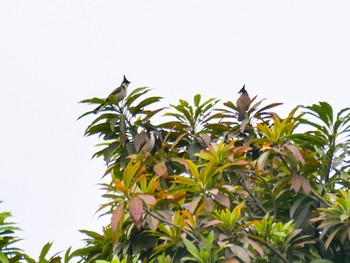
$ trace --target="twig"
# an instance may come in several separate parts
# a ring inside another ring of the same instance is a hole
[[[267,211],[265,209],[255,197],[245,184],[241,179],[240,182],[243,187],[245,191],[247,191],[250,196],[254,201],[257,207],[265,214],[267,214]]]
[[[283,157],[281,153],[277,153],[278,156],[281,160],[292,176],[293,176],[293,172],[290,167],[289,167],[287,163]]]
[[[311,192],[313,196],[321,202],[328,206],[331,206],[332,204],[328,202],[318,194],[315,190],[311,189]]]
[[[270,187],[267,183],[265,179],[263,177],[259,176],[257,177],[261,180],[262,180],[265,186],[269,191],[271,195],[273,208],[273,215],[275,219],[276,217],[276,212],[277,214],[276,208],[276,204],[275,197],[273,193],[271,188]]]
[[[151,216],[164,223],[174,227],[178,229],[180,228],[179,226],[167,220],[160,216],[155,214],[148,209],[149,208],[143,207],[144,211]],[[187,234],[192,237],[194,241],[199,242],[199,240],[189,231],[183,228],[183,231]]]

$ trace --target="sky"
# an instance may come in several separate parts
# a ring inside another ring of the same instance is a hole
[[[256,95],[261,99],[266,98],[265,103],[284,102],[276,111],[283,117],[297,105],[311,105],[320,101],[328,101],[337,111],[349,106],[350,84],[349,72],[350,68],[350,1],[330,0],[221,0],[217,1],[197,0],[132,0],[128,1],[112,0],[49,0],[2,0],[0,4],[0,110],[1,114],[0,143],[0,200],[4,201],[0,206],[0,211],[12,211],[12,219],[23,230],[17,234],[24,240],[17,244],[33,257],[37,257],[42,246],[47,242],[54,242],[53,252],[81,246],[84,236],[77,231],[82,228],[97,231],[110,220],[95,213],[99,205],[104,202],[99,184],[106,167],[101,159],[91,159],[99,140],[95,137],[84,138],[84,130],[92,119],[87,118],[76,121],[77,117],[93,108],[77,103],[85,98],[104,97],[120,84],[124,73],[131,82],[129,90],[145,85],[153,89],[151,94],[165,97],[159,106],[177,103],[179,99],[191,100],[195,94],[200,93],[204,99],[213,98],[235,102],[238,97],[237,93],[244,84],[251,97]]]

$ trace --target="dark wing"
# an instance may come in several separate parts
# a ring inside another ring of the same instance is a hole
[[[141,153],[140,152],[145,145],[147,141],[147,133],[145,132],[141,132],[141,133],[136,135],[134,139],[134,145],[137,153]]]

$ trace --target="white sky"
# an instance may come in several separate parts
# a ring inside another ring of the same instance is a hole
[[[82,99],[105,96],[121,82],[124,73],[131,82],[130,89],[141,86],[149,86],[154,89],[152,94],[167,97],[160,106],[170,103],[177,103],[179,98],[190,99],[199,92],[205,98],[214,98],[236,101],[238,91],[244,83],[251,97],[267,98],[266,103],[281,102],[286,103],[276,112],[285,114],[298,104],[308,105],[322,101],[327,101],[338,110],[349,106],[350,84],[350,5],[350,1],[296,0],[273,0],[182,1],[52,0],[48,1],[30,0],[2,0],[0,4],[0,107],[1,117],[0,140],[0,200],[6,201],[0,205],[0,211],[9,210],[14,214],[12,219],[24,230],[19,235],[25,239],[19,245],[32,256],[37,256],[41,247],[48,241],[54,241],[53,251],[63,250],[72,245],[77,249],[83,236],[77,229],[99,230],[108,219],[99,220],[95,212],[102,200],[98,184],[104,169],[102,160],[90,159],[96,148],[97,138],[83,138],[83,132],[91,119],[75,120],[80,115],[91,108],[76,103]]]

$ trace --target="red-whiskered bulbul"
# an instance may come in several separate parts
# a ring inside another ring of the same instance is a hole
[[[250,97],[249,97],[248,93],[245,89],[245,84],[240,91],[238,93],[242,95],[237,99],[236,106],[238,110],[238,121],[243,121],[245,118],[246,111],[247,111],[250,105],[251,101]]]
[[[108,98],[111,96],[116,96],[117,100],[120,101],[124,99],[126,97],[127,91],[128,86],[131,82],[126,79],[125,74],[122,82],[120,86],[111,92],[107,98],[106,97],[106,102],[108,102]],[[101,105],[97,107],[94,111],[94,113],[98,113],[99,111],[105,104],[101,104]]]
[[[147,129],[147,131],[143,131],[135,136],[134,141],[134,145],[137,153],[145,154],[145,155],[150,153],[151,152],[153,148],[155,143],[155,139],[154,130]]]

